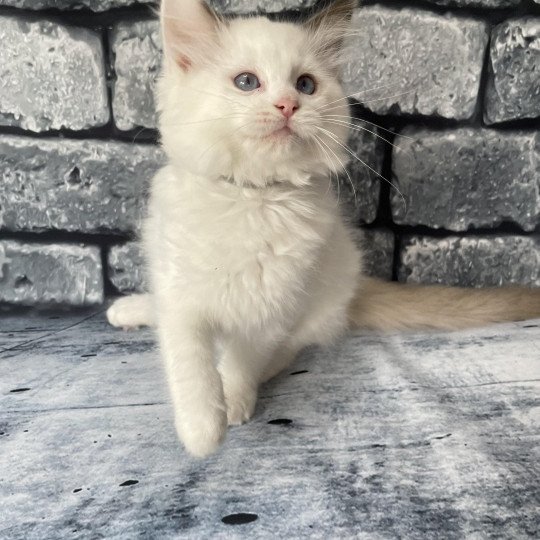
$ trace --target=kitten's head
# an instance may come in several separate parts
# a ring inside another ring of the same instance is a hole
[[[158,97],[162,141],[171,161],[195,173],[210,177],[229,176],[239,183],[248,182],[260,185],[285,178],[299,183],[306,182],[309,175],[340,169],[347,158],[341,146],[347,139],[348,105],[338,81],[339,46],[354,4],[354,0],[338,0],[304,24],[274,22],[262,17],[223,21],[201,0],[162,0],[161,18],[165,57]]]

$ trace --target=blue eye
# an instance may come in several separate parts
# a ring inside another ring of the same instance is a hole
[[[307,75],[303,75],[298,78],[296,85],[296,89],[300,92],[309,95],[313,95],[316,89],[316,84],[313,78]]]
[[[252,73],[246,72],[247,73],[242,73],[235,77],[234,82],[236,87],[243,91],[251,91],[256,89],[261,86],[259,81],[256,75]]]

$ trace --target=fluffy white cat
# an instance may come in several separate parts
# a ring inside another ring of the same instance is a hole
[[[150,293],[118,299],[108,311],[109,322],[120,327],[155,325],[173,399],[177,432],[188,451],[197,457],[214,453],[225,437],[227,426],[246,422],[254,411],[258,386],[285,368],[306,344],[328,344],[353,324],[382,329],[415,326],[450,328],[540,314],[540,293],[522,289],[491,291],[404,287],[361,278],[361,255],[342,216],[331,185],[331,174],[344,166],[348,124],[325,123],[325,109],[332,107],[330,114],[348,115],[348,105],[339,84],[339,45],[355,2],[338,0],[304,24],[273,22],[263,17],[223,21],[200,0],[162,0],[161,19],[165,58],[158,94],[162,141],[170,163],[153,178],[143,240],[150,278]]]

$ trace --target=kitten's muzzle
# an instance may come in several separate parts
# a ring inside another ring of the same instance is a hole
[[[291,98],[283,98],[273,105],[281,112],[281,114],[287,119],[292,117],[295,112],[299,109],[299,103],[297,99]]]

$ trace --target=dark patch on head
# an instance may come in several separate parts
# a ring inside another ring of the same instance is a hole
[[[10,393],[16,393],[25,392],[31,390],[31,388],[27,388],[26,387],[22,388],[19,388],[11,390],[10,389]]]
[[[232,514],[225,516],[220,520],[227,525],[241,525],[253,522],[258,519],[258,515],[250,513],[235,513],[237,514]]]
[[[297,371],[290,373],[291,376],[302,374],[308,373],[310,371],[306,370],[301,370]]]
[[[280,419],[276,419],[268,421],[267,423],[273,425],[288,425],[293,423],[293,421],[289,419],[283,418],[278,418]]]
[[[82,488],[77,488],[73,490],[73,493],[76,493],[82,491]]]
[[[118,485],[121,487],[134,485],[139,483],[139,481],[137,480],[127,480],[120,484]]]

